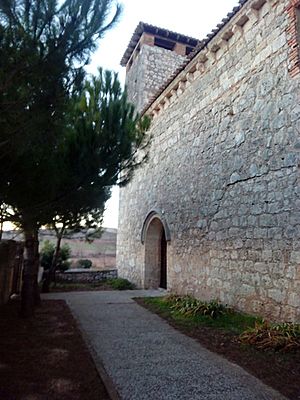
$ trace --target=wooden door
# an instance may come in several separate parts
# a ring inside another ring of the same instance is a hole
[[[164,228],[162,232],[161,243],[161,259],[160,278],[160,287],[166,289],[167,287],[167,243],[165,235]]]

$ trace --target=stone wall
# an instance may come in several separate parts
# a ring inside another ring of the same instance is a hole
[[[128,89],[129,101],[135,104],[137,111],[142,111],[145,106],[161,86],[165,83],[167,79],[187,58],[172,51],[157,47],[144,44],[142,47],[140,52],[127,73],[126,84]]]
[[[177,84],[167,107],[156,105],[151,131],[153,140],[148,163],[137,171],[131,183],[121,190],[117,256],[118,274],[143,287],[145,272],[145,247],[141,242],[141,232],[146,216],[154,209],[160,211],[169,227],[171,240],[168,244],[168,289],[181,294],[189,293],[204,299],[218,298],[223,302],[247,312],[255,313],[278,320],[300,320],[300,204],[299,193],[300,107],[299,75],[289,75],[289,35],[290,19],[286,9],[290,0],[269,0],[256,10],[248,7],[259,2],[246,2],[248,18],[243,26],[235,24],[227,41],[217,51],[198,56],[201,64],[191,83],[187,79],[184,86]],[[234,21],[242,21],[243,8]]]
[[[56,273],[56,278],[57,282],[78,283],[94,283],[102,281],[109,279],[118,278],[118,273],[116,269],[111,270],[91,271],[81,270],[69,272],[67,271],[63,273]]]

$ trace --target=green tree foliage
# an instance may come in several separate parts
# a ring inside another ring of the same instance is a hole
[[[40,261],[41,265],[46,271],[50,269],[51,268],[56,247],[54,243],[49,241],[50,240],[45,240],[43,244],[42,248],[40,252]],[[61,247],[58,262],[57,260],[56,268],[62,271],[64,271],[68,269],[70,265],[69,260],[69,259],[71,255],[71,250],[69,245],[65,243]]]
[[[144,157],[137,158],[136,149],[142,150],[148,143],[145,139],[145,134],[149,126],[149,118],[141,118],[135,113],[134,108],[127,100],[126,92],[123,92],[116,74],[99,69],[98,75],[86,80],[82,90],[72,98],[69,111],[66,115],[66,133],[61,147],[60,160],[63,166],[60,176],[59,199],[55,205],[55,213],[50,225],[55,229],[57,237],[57,245],[52,268],[43,285],[43,290],[48,292],[51,279],[53,279],[59,254],[60,244],[65,231],[78,231],[84,229],[97,229],[101,226],[105,204],[110,195],[110,187],[116,184],[124,184],[128,182],[134,169],[143,161]],[[54,205],[50,205],[51,212]]]
[[[83,67],[89,60],[89,56],[96,46],[97,40],[117,21],[121,9],[118,5],[110,23],[106,23],[113,1],[109,0],[66,0],[60,7],[56,1],[18,0],[0,0],[0,141],[2,173],[0,179],[0,193],[5,201],[16,210],[15,219],[19,218],[21,224],[25,223],[24,217],[30,203],[30,215],[41,224],[48,220],[44,205],[56,196],[63,166],[58,155],[64,134],[65,116],[70,107],[70,96],[81,88],[84,74]]]
[[[37,289],[38,255],[38,230],[40,226],[49,224],[57,217],[73,225],[91,218],[101,219],[105,200],[109,197],[111,184],[127,182],[138,162],[134,152],[143,146],[145,133],[149,121],[139,119],[131,106],[127,104],[126,93],[122,93],[116,76],[100,71],[99,76],[88,81],[84,79],[84,68],[97,44],[97,40],[118,21],[121,9],[119,5],[114,6],[114,0],[67,0],[61,4],[54,0],[0,0],[0,155],[2,171],[0,178],[0,202],[8,205],[12,211],[11,220],[23,229],[25,237],[25,257],[24,280],[22,292],[22,309],[24,315],[32,315],[34,302],[39,302]]]

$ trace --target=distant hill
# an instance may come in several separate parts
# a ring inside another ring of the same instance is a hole
[[[111,228],[105,228],[101,237],[94,239],[92,243],[86,242],[86,231],[82,231],[74,234],[67,234],[65,238],[62,240],[62,244],[66,243],[70,246],[72,255],[71,260],[72,264],[75,265],[78,259],[90,259],[93,263],[93,268],[97,269],[114,268],[116,265],[116,243],[117,229]],[[40,230],[39,236],[40,244],[40,249],[46,239],[54,243],[56,240],[55,232],[50,230]],[[23,240],[23,234],[18,231],[14,230],[12,231],[5,231],[3,235],[3,239]]]

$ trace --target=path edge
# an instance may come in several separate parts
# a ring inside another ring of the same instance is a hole
[[[70,311],[74,318],[82,336],[84,341],[87,346],[93,361],[96,369],[108,393],[111,400],[122,400],[122,399],[113,382],[113,381],[105,369],[104,364],[102,360],[94,349],[89,338],[87,333],[84,330],[81,324],[79,319],[76,314],[73,310],[68,300],[65,301]]]

